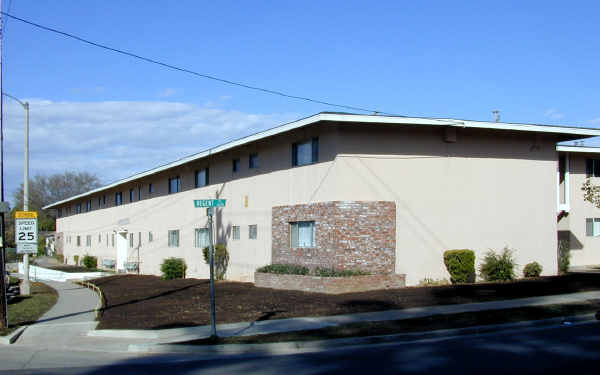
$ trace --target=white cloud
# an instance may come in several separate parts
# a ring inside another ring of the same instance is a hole
[[[87,171],[97,174],[105,184],[203,150],[221,143],[260,131],[297,118],[298,114],[254,114],[190,104],[159,101],[151,102],[55,102],[47,100],[30,100],[31,115],[30,126],[30,175],[40,173],[44,174],[59,173],[66,170]],[[5,103],[5,185],[8,199],[23,180],[23,139],[24,111],[20,105]]]
[[[166,89],[162,91],[159,93],[159,97],[163,98],[170,97],[176,94],[177,92],[175,89],[171,88],[166,88]]]
[[[558,111],[557,109],[552,108],[545,111],[544,116],[556,120],[560,119],[564,117],[564,114]]]
[[[587,122],[592,125],[599,126],[600,126],[600,117],[593,119]]]

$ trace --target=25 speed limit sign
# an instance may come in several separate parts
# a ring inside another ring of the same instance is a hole
[[[17,245],[17,254],[33,253],[37,253],[37,212],[33,211],[17,211],[15,214],[15,241]]]

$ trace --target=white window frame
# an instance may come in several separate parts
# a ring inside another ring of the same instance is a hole
[[[600,218],[586,218],[586,236],[589,237],[596,237],[600,236]]]
[[[290,222],[290,237],[290,248],[316,248],[316,230],[315,221],[298,221],[296,222]],[[305,233],[308,231],[310,232],[308,241],[306,238],[301,239],[301,231]]]
[[[232,239],[235,240],[240,240],[240,226],[233,226],[232,229]]]
[[[210,246],[209,229],[207,228],[196,228],[194,232],[194,246],[197,248],[204,248]],[[201,232],[206,234],[205,235],[205,239],[204,243],[200,243],[200,237],[199,237]]]
[[[257,224],[253,224],[248,226],[248,231],[249,239],[257,239],[258,229]]]
[[[179,247],[179,240],[180,235],[179,230],[169,230],[168,233],[168,247]]]

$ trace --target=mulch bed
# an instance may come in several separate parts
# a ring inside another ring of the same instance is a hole
[[[216,283],[216,309],[217,323],[227,323],[296,317],[334,315],[425,306],[480,302],[587,291],[600,289],[600,274],[570,274],[563,276],[555,276],[501,283],[485,283],[427,287],[413,287],[336,295],[258,288],[251,283],[221,281]],[[209,280],[193,279],[164,280],[155,276],[118,275],[96,279],[92,282],[102,289],[105,297],[105,308],[100,318],[98,329],[158,329],[209,324]]]
[[[51,266],[46,266],[42,268],[45,268],[60,271],[70,273],[75,273],[96,272],[101,271],[103,270],[92,268],[88,268],[80,266],[68,265],[55,265]]]

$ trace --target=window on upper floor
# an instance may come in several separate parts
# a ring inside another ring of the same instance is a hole
[[[586,176],[589,177],[600,177],[600,159],[586,159]]]
[[[239,171],[240,165],[240,159],[238,158],[232,160],[232,172],[235,173]]]
[[[300,143],[296,143],[292,144],[292,166],[299,166],[311,164],[318,162],[319,152],[319,145],[318,138],[313,138],[313,139]]]
[[[134,190],[132,187],[129,191],[129,202],[134,202],[135,198]]]
[[[76,207],[76,213],[78,214],[82,212],[82,206],[81,204],[77,204]]]
[[[300,221],[298,222],[290,222],[290,247],[294,248],[297,247],[316,247],[315,234],[315,221]]]
[[[57,211],[57,217],[60,217],[58,218],[62,217],[62,208],[58,208]]]
[[[258,168],[259,166],[258,154],[256,153],[249,155],[249,169],[251,169]]]
[[[66,215],[70,215],[71,213],[71,207],[69,206],[70,207],[66,207],[65,212]]]
[[[153,185],[154,184],[150,183],[148,185],[148,192],[149,194],[153,193]]]
[[[209,171],[208,167],[203,169],[195,172],[195,187],[197,188],[201,187],[206,186],[209,184]]]
[[[123,201],[122,196],[122,192],[117,192],[115,195],[115,206],[117,206],[122,205]]]
[[[179,247],[179,230],[169,230],[168,233],[168,247]]]
[[[98,208],[101,206],[102,198],[103,197],[98,197]]]
[[[586,236],[600,236],[600,218],[586,218]]]
[[[101,204],[106,205],[106,195],[103,195],[102,200],[103,203]]]
[[[92,200],[88,200],[90,201],[86,202],[86,212],[90,212],[92,209]]]
[[[177,177],[169,178],[168,181],[168,193],[171,194],[175,193],[180,192],[181,186],[180,182],[180,178],[178,175]]]
[[[142,198],[142,187],[140,186],[138,186],[138,196],[137,198],[139,202]]]

